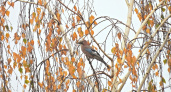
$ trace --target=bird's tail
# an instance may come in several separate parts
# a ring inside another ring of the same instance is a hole
[[[103,60],[100,61],[105,64],[105,65],[109,70],[110,66]]]

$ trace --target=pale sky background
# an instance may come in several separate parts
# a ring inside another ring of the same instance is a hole
[[[112,18],[115,18],[123,22],[124,23],[126,23],[127,19],[127,9],[128,9],[126,4],[125,1],[126,0],[94,0],[94,6],[97,16],[97,17],[104,16],[108,16]],[[17,13],[21,10],[19,9],[20,7],[18,3],[18,6],[16,2],[14,10],[13,8],[10,8],[10,15],[9,19],[11,20],[11,24],[12,24],[14,29],[12,30],[17,30],[17,25],[16,24],[18,21],[18,17]],[[135,30],[137,30],[139,28],[140,24],[138,19],[135,13],[132,18],[133,18],[133,21]],[[124,87],[122,91],[123,92],[127,92],[131,90],[132,88],[130,82],[127,82],[127,83]],[[15,84],[20,84],[16,81],[12,83],[12,87],[13,85],[16,90],[17,85]],[[169,76],[167,70],[166,72],[166,76]],[[125,28],[124,25],[122,29],[124,32]],[[102,38],[97,38],[97,40],[99,40]],[[111,46],[110,49],[107,51],[111,51]],[[168,82],[168,79],[166,79],[166,82]],[[171,89],[167,89],[168,91]],[[17,90],[20,92],[22,91]],[[134,36],[135,35],[131,36],[134,37]],[[14,80],[13,77],[12,80]],[[16,26],[14,26],[15,24]],[[10,35],[12,35],[11,33]],[[129,35],[131,35],[130,33]]]

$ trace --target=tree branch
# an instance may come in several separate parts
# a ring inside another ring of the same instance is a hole
[[[144,84],[145,81],[151,69],[151,68],[156,60],[156,59],[161,51],[162,51],[162,49],[167,41],[168,38],[170,34],[171,30],[171,27],[169,31],[170,32],[168,32],[162,45],[161,45],[159,49],[152,60],[151,63],[148,68],[144,77],[143,76],[143,80],[141,82],[137,92],[140,92],[143,84]]]
[[[147,48],[151,42],[153,40],[151,39],[150,39],[140,52],[137,57],[137,61],[134,63],[137,64],[135,63],[141,59],[140,57],[144,56],[147,50]],[[161,26],[167,21],[167,19],[171,17],[171,13],[169,16],[164,19],[163,20],[156,30],[155,31],[151,36],[152,39],[156,34]],[[123,79],[123,83],[122,83],[119,89],[120,92],[122,88],[121,87],[122,87],[126,84],[125,83],[131,72],[130,70],[125,76]]]

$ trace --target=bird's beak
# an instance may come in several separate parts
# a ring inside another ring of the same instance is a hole
[[[76,43],[78,44],[83,44],[83,41],[79,41],[79,42]]]

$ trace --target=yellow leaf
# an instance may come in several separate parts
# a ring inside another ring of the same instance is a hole
[[[64,9],[62,9],[62,13],[64,13]]]
[[[150,29],[147,28],[146,31],[149,35],[150,33]]]

